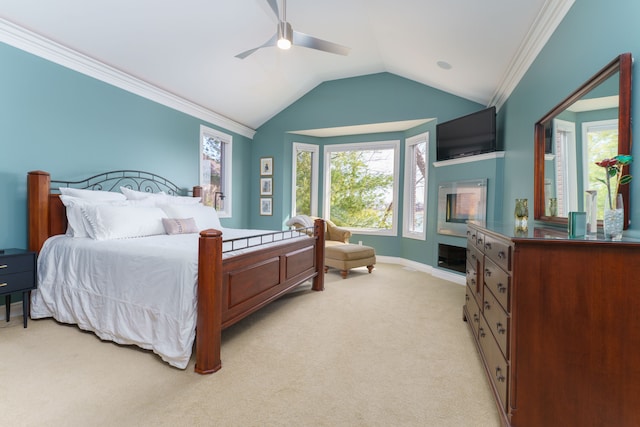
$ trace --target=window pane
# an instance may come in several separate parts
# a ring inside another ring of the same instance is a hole
[[[311,215],[312,174],[313,153],[308,151],[297,151],[296,156],[296,190],[295,199],[296,203],[295,210],[295,215]]]
[[[425,141],[411,146],[412,150],[411,163],[411,182],[409,184],[410,193],[405,196],[410,198],[409,205],[409,231],[419,233],[424,232],[425,208],[425,179],[426,167],[425,160],[427,143]]]
[[[589,158],[586,166],[587,168],[588,180],[586,189],[597,190],[598,219],[604,218],[604,209],[607,196],[606,186],[599,180],[606,180],[605,169],[594,164],[608,158],[612,158],[618,154],[618,132],[617,121],[611,121],[609,124],[597,126],[598,125],[587,126],[587,139]]]
[[[223,192],[224,184],[224,156],[225,144],[220,139],[204,135],[202,143],[202,176],[201,181],[203,189],[203,195],[202,199],[204,204],[208,206],[214,206],[214,202],[217,202],[216,208],[219,210],[224,210],[224,201],[218,194],[218,200],[216,200],[216,193]]]
[[[330,219],[339,225],[357,228],[383,229],[388,230],[393,227],[393,201],[394,159],[395,151],[392,147],[383,149],[372,149],[332,152],[330,156]]]

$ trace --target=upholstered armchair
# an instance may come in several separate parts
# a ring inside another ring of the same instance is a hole
[[[350,230],[336,225],[336,224],[329,220],[324,219],[326,227],[325,232],[325,246],[329,246],[341,244],[347,244],[352,234]],[[288,226],[295,229],[300,228],[304,228],[312,226],[314,221],[317,217],[312,217],[304,215],[299,215],[290,219],[286,224]]]

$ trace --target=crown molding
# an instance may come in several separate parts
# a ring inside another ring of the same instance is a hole
[[[255,130],[189,101],[132,76],[117,69],[41,36],[4,19],[0,18],[0,41],[14,47],[119,88],[202,120],[251,139],[255,135]]]
[[[547,42],[575,1],[576,0],[546,0],[546,1],[520,46],[516,55],[511,62],[504,77],[501,79],[501,83],[492,97],[489,106],[496,106],[497,110],[503,105]]]

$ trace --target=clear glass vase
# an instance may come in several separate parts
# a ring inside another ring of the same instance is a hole
[[[617,194],[615,199],[612,202],[612,206],[605,202],[604,216],[603,225],[605,238],[613,240],[621,240],[622,238],[624,218],[623,199],[621,194]]]

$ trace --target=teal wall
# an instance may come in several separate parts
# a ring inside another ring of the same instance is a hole
[[[156,173],[167,177],[181,187],[190,188],[198,183],[199,175],[198,145],[200,125],[204,124],[233,135],[234,177],[234,218],[222,221],[225,226],[246,226],[250,220],[241,190],[250,184],[242,169],[250,160],[251,140],[195,118],[4,44],[0,45],[0,177],[0,247],[27,247],[26,175],[29,170],[45,170],[58,179],[76,179],[113,169],[135,169]]]
[[[253,228],[280,229],[291,215],[291,170],[293,142],[305,142],[320,145],[320,176],[322,180],[324,145],[387,140],[401,140],[400,165],[404,169],[404,146],[406,138],[429,130],[430,134],[429,158],[431,164],[435,159],[435,126],[438,121],[446,121],[482,109],[482,105],[389,73],[369,75],[325,82],[321,84],[257,129],[254,141],[252,176],[254,181],[251,194],[252,215],[251,224]],[[457,176],[448,175],[444,168],[429,168],[429,185],[427,222],[428,236],[426,242],[400,237],[403,223],[399,222],[398,237],[363,235],[354,235],[351,240],[375,247],[379,255],[401,257],[433,266],[437,260],[437,243],[441,241],[459,246],[465,246],[464,238],[436,235],[437,183],[441,180],[456,180],[461,175],[476,178],[491,176],[491,180],[495,181],[497,167],[492,161],[488,171],[484,161],[446,169],[458,171]],[[326,138],[311,138],[289,133],[294,131],[408,120],[414,119],[435,119],[425,124],[404,132],[398,132]],[[257,215],[259,195],[259,157],[274,157],[274,215],[269,217]],[[402,187],[404,175],[400,173],[400,186],[399,215],[402,219]],[[322,213],[322,200],[319,200],[319,213]],[[318,193],[322,194],[323,182]]]
[[[533,199],[533,153],[534,123],[622,52],[631,52],[634,58],[640,58],[640,27],[636,24],[640,13],[640,2],[633,0],[618,0],[614,2],[603,2],[599,0],[577,0],[509,98],[498,113],[499,125],[503,132],[502,138],[505,144],[504,217],[513,216],[514,199],[519,197]],[[636,177],[630,189],[632,199],[631,214],[631,226],[626,235],[640,238],[640,178]],[[640,81],[640,69],[636,64],[633,69],[632,110],[632,134],[639,135],[640,92],[637,88]],[[640,159],[638,144],[632,147],[632,154],[636,160]],[[638,175],[637,164],[632,164],[630,173]]]

